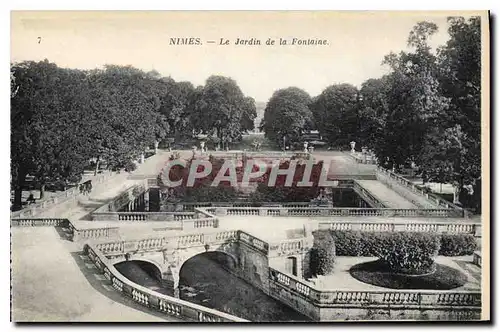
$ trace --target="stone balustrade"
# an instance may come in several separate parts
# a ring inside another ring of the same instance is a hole
[[[96,227],[81,229],[74,226],[68,219],[46,218],[28,218],[26,219],[11,219],[11,225],[14,227],[47,226],[58,227],[67,227],[71,234],[73,241],[89,240],[93,240],[105,238],[110,238],[118,236],[119,232],[119,227]]]
[[[149,237],[136,240],[115,240],[103,242],[96,242],[93,244],[95,248],[101,251],[104,255],[109,256],[121,255],[127,252],[133,251],[146,252],[159,251],[166,248],[185,248],[195,246],[202,246],[206,244],[211,245],[225,243],[229,241],[239,241],[239,231],[228,230],[211,233],[197,233],[173,236]],[[261,250],[265,250],[268,244],[251,236],[250,244]]]
[[[16,219],[11,219],[11,226],[16,227],[25,227],[44,226],[67,227],[68,225],[68,220],[66,219],[54,218],[18,218]]]
[[[393,310],[439,310],[446,312],[455,310],[459,313],[463,310],[472,310],[476,316],[481,306],[481,293],[468,291],[386,290],[349,290],[327,289],[299,277],[282,272],[269,266],[267,270],[269,287],[264,289],[268,294],[316,320],[332,315],[330,310],[346,309],[353,310],[357,309],[364,310],[382,308]],[[225,243],[229,241],[238,241],[261,251],[271,258],[275,252],[287,256],[305,248],[309,245],[304,238],[284,240],[274,244],[269,244],[241,230],[235,230],[204,234],[187,234],[182,236],[149,238],[133,241],[115,241],[86,245],[86,252],[98,269],[102,271],[106,278],[116,290],[130,297],[135,301],[143,305],[181,318],[186,309],[174,299],[144,288],[133,283],[116,272],[111,262],[113,256],[118,256],[131,251],[142,252],[163,250],[170,245],[175,245],[179,248],[191,246],[200,246],[216,243]],[[219,321],[220,317],[212,312],[205,312],[192,317],[196,319],[206,321]],[[203,310],[212,310],[207,308]]]
[[[277,243],[271,243],[270,246],[269,256],[273,256],[278,255],[278,256],[287,255],[291,255],[300,253],[303,250],[307,248],[311,245],[307,243],[305,238],[300,238],[296,239],[291,239],[283,240]]]
[[[92,214],[94,220],[106,220],[104,219],[94,219],[94,216],[105,215],[108,213],[112,213],[116,212],[122,208],[129,203],[133,201],[144,193],[146,192],[147,188],[145,183],[139,183],[131,186],[126,189],[117,197],[106,204],[102,206],[95,210]]]
[[[51,196],[38,202],[34,204],[31,204],[25,208],[19,211],[11,212],[11,218],[24,218],[33,217],[44,210],[52,207],[57,204],[68,203],[66,202],[75,201],[78,195],[80,195],[80,191],[78,186],[75,186]],[[116,174],[115,173],[107,172],[103,172],[91,178],[93,185],[99,184],[105,182],[109,178]]]
[[[11,212],[11,218],[27,218],[35,216],[44,210],[52,207],[57,204],[60,204],[76,200],[76,197],[80,194],[79,187],[73,187],[65,191],[59,193],[35,204],[31,204],[27,207],[19,211]]]
[[[357,217],[362,216],[404,217],[429,217],[436,218],[459,217],[454,209],[407,209],[385,208],[338,208],[316,207],[225,207],[219,206],[210,210],[217,215],[253,216],[288,216],[311,217],[348,216],[353,216]]]
[[[78,229],[74,227],[71,227],[72,231],[72,240],[75,242],[85,240],[93,240],[105,238],[111,238],[119,236],[119,227],[100,227],[92,228]]]
[[[396,290],[332,290],[320,289],[311,283],[289,274],[284,273],[270,267],[269,270],[269,280],[278,284],[282,287],[295,292],[306,298],[310,302],[323,306],[337,306],[341,307],[346,305],[353,306],[372,306],[376,305],[391,306],[402,306],[410,309],[412,306],[421,307],[427,306],[432,307],[452,307],[456,306],[471,307],[481,307],[481,292],[459,291]]]
[[[269,244],[263,240],[259,239],[248,233],[240,230],[239,232],[238,230],[238,238],[240,242],[242,242],[267,254],[269,251]]]
[[[425,222],[415,222],[408,220],[380,221],[353,221],[340,221],[322,222],[318,224],[318,229],[326,229],[344,231],[366,231],[381,232],[386,231],[391,232],[396,231],[419,232],[432,232],[444,234],[471,234],[477,237],[481,237],[481,224],[472,222],[437,222],[433,221]]]
[[[193,220],[193,227],[196,228],[218,228],[219,223],[217,218],[204,218],[200,219],[197,219]]]
[[[455,211],[455,215],[461,217],[468,218],[469,216],[468,211],[452,203],[445,200],[434,194],[425,192],[425,191],[417,187],[414,183],[395,173],[382,167],[378,166],[376,174],[378,180],[384,183],[392,185],[393,184],[399,185],[424,198],[432,204],[440,208],[449,209]],[[398,191],[398,193],[403,195],[405,194]]]
[[[100,251],[98,248],[88,243],[84,248],[85,252],[100,272],[103,273],[106,279],[114,289],[125,296],[129,297],[134,301],[146,307],[173,317],[190,321],[207,322],[247,322],[247,320],[212,309],[198,305],[173,297],[156,292],[133,282],[126,278],[120,273],[116,269]]]
[[[375,155],[365,153],[365,154],[358,152],[353,152],[355,153],[350,153],[350,156],[358,163],[367,164],[371,164],[375,165],[379,162],[378,161]]]
[[[373,206],[375,208],[386,208],[386,206],[376,198],[373,194],[363,187],[355,180],[354,181],[353,186],[353,190],[360,196],[369,203],[369,205]]]
[[[245,202],[213,202],[195,203],[183,202],[182,205],[184,211],[192,211],[198,208],[203,208],[206,212],[209,207],[213,212],[215,208],[220,207],[224,207],[229,208],[233,207],[238,208],[248,208],[271,207],[281,207],[292,208],[311,207],[315,205],[310,202],[290,202],[286,203],[264,202],[259,203]]]

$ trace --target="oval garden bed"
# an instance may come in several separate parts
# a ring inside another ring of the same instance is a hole
[[[468,281],[468,277],[463,272],[445,265],[436,264],[432,272],[420,275],[408,275],[392,272],[390,268],[381,260],[376,260],[352,266],[349,271],[352,277],[362,282],[377,286],[394,289],[418,289],[441,290],[450,290],[464,285]]]

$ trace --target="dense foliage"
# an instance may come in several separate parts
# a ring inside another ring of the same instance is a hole
[[[385,236],[385,241],[381,243],[377,255],[382,261],[386,263],[393,272],[408,274],[420,274],[430,272],[434,266],[434,259],[438,253],[440,245],[439,235],[432,233],[400,232],[392,232]]]
[[[320,275],[327,275],[332,273],[334,269],[335,257],[335,243],[331,233],[327,232],[315,232],[314,237],[314,243],[310,253],[310,271],[311,275],[315,276]]]
[[[138,159],[145,149],[163,140],[170,141],[215,128],[219,137],[224,141],[230,138],[237,140],[245,130],[251,130],[256,116],[254,100],[242,94],[234,80],[219,76],[213,76],[208,78],[205,86],[194,88],[190,82],[177,82],[154,71],[147,72],[128,66],[107,65],[103,69],[79,70],[61,68],[46,60],[39,62],[30,61],[11,64],[11,188],[15,191],[14,209],[21,207],[21,195],[28,175],[33,176],[42,197],[46,183],[55,181],[78,182],[90,159],[96,159],[96,171],[104,161],[110,169],[122,168],[133,169],[132,161]]]
[[[455,256],[472,255],[475,250],[477,250],[478,246],[476,238],[470,234],[442,234],[441,237],[439,255],[448,256]]]
[[[271,97],[266,106],[263,119],[260,127],[268,138],[278,146],[282,147],[291,146],[300,142],[303,131],[309,129],[313,129],[313,116],[310,107],[312,101],[310,96],[304,91],[295,87],[277,90]]]
[[[332,231],[333,239],[337,246],[336,253],[340,256],[359,256],[372,257],[379,256],[381,247],[385,245],[387,237],[392,237],[391,232],[373,232],[351,231]],[[477,248],[476,238],[470,234],[443,234],[438,235],[439,245],[439,255],[448,256],[452,256],[471,255]],[[411,238],[412,234],[420,234],[418,233],[408,233]],[[320,231],[323,232],[330,232],[328,231]]]
[[[429,41],[438,30],[437,25],[431,22],[419,22],[410,32],[408,38],[409,51],[388,54],[381,63],[390,70],[383,77],[369,79],[362,83],[360,89],[348,84],[335,84],[328,87],[317,96],[310,98],[306,92],[294,87],[276,91],[267,104],[262,125],[265,135],[281,147],[285,142],[302,142],[305,131],[316,128],[331,147],[348,149],[350,140],[357,142],[357,148],[366,147],[374,151],[381,165],[388,168],[402,169],[415,165],[420,169],[425,182],[452,183],[455,188],[454,203],[459,202],[480,212],[481,164],[481,23],[479,17],[449,17],[448,22],[449,40],[435,51],[429,45]],[[466,197],[460,192],[467,192]]]

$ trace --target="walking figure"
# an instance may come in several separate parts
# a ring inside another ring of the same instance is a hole
[[[33,194],[34,193],[30,193],[29,198],[28,196],[27,201],[28,205],[32,204],[33,202],[33,205],[36,201]]]
[[[81,194],[86,195],[90,194],[92,190],[92,184],[91,180],[89,180],[85,182],[81,184],[80,183],[79,189]]]

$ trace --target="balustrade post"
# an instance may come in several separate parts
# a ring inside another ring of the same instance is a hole
[[[401,224],[393,223],[392,226],[393,227],[393,231],[398,232],[406,231],[406,224]]]
[[[362,228],[362,223],[357,222],[353,222],[351,225],[351,230],[354,231],[360,231]]]
[[[437,232],[440,234],[447,233],[448,229],[448,226],[445,224],[438,224],[437,227]]]
[[[224,216],[227,215],[227,208],[217,207],[215,209],[215,215],[220,215]]]
[[[480,225],[474,225],[474,236],[477,237],[481,237],[482,235],[482,226]]]

